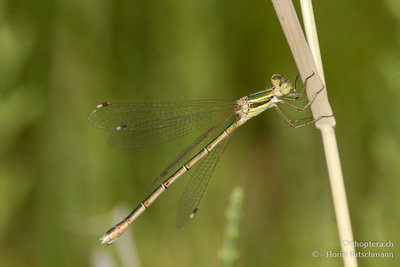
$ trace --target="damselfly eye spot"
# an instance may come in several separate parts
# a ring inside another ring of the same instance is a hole
[[[128,126],[126,124],[122,124],[124,125],[121,125],[117,127],[116,128],[117,131],[119,131],[124,129]]]
[[[278,74],[274,74],[271,78],[271,81],[273,85],[278,86],[280,83],[282,79],[282,75]]]

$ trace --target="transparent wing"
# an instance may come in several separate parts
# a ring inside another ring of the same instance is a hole
[[[181,199],[176,217],[176,227],[180,228],[187,224],[194,216],[196,214],[199,205],[204,195],[211,178],[214,172],[216,165],[226,146],[230,137],[229,137],[223,141],[216,147],[201,161],[192,174]]]
[[[152,183],[149,187],[150,188],[154,186],[156,184],[166,175],[178,164],[191,153],[194,149],[211,135],[219,128],[230,118],[231,118],[234,113],[234,111],[232,111],[229,115],[224,118],[211,128],[199,137],[194,141],[184,150],[162,171]]]
[[[211,123],[221,119],[231,113],[236,106],[236,102],[228,101],[207,101],[185,102],[150,102],[127,101],[123,102],[108,102],[97,105],[95,109],[91,111],[88,117],[89,123],[94,127],[112,131],[109,138],[109,144],[116,147],[138,147],[157,144],[172,140],[178,137],[189,133],[197,129],[207,123]]]

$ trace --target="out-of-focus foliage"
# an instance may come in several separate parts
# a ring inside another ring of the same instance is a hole
[[[0,266],[133,266],[128,263],[137,260],[144,266],[216,266],[224,232],[224,214],[230,190],[236,185],[242,185],[246,195],[243,221],[241,225],[239,266],[341,266],[342,258],[312,257],[313,250],[338,252],[340,247],[320,136],[313,126],[292,130],[272,111],[254,119],[236,133],[220,162],[195,220],[181,230],[175,230],[174,221],[180,195],[187,179],[183,178],[150,208],[114,246],[100,246],[98,238],[124,215],[112,218],[111,211],[121,203],[133,209],[147,194],[146,188],[156,176],[196,135],[192,135],[168,144],[136,150],[120,150],[106,146],[107,134],[88,125],[86,119],[91,108],[105,100],[168,100],[235,99],[264,88],[273,73],[282,73],[293,80],[297,71],[271,3],[267,1],[176,1],[168,1],[18,0],[0,0]],[[399,222],[400,184],[400,18],[398,1],[340,1],[315,1],[314,6],[330,102],[336,116],[338,141],[355,238],[360,241],[394,241],[394,248],[366,248],[359,251],[397,252],[400,240]],[[361,266],[395,266],[399,255],[394,258],[359,258]]]
[[[240,222],[243,216],[243,204],[244,194],[243,190],[239,185],[233,189],[231,194],[229,198],[229,205],[226,211],[226,220],[224,244],[219,252],[219,256],[222,267],[229,267],[236,266],[237,262],[240,258],[240,254],[238,250],[238,242],[240,235]]]

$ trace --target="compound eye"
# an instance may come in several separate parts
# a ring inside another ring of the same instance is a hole
[[[280,92],[284,95],[288,95],[291,91],[293,88],[290,82],[289,81],[285,81],[281,84],[280,88]]]
[[[280,83],[282,79],[282,75],[278,74],[274,74],[271,78],[271,81],[274,86],[278,86]]]

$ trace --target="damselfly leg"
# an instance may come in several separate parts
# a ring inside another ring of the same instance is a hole
[[[306,88],[307,84],[307,81],[315,75],[315,73],[310,74],[305,80],[300,92],[298,93],[291,93],[285,96],[281,96],[279,103],[284,105],[289,108],[298,112],[303,112],[309,108],[313,103],[318,96],[325,88],[323,84],[321,89],[317,91],[315,95],[311,99],[301,106],[297,106],[287,102],[286,100],[292,101],[296,101],[305,95]],[[300,118],[294,119],[290,118],[277,104],[274,108],[275,108],[278,113],[290,127],[294,128],[298,128],[309,124],[314,123],[324,118],[330,117],[332,116],[322,116],[318,118],[314,119],[313,116],[308,116]],[[296,79],[294,91],[296,90],[298,75]]]

